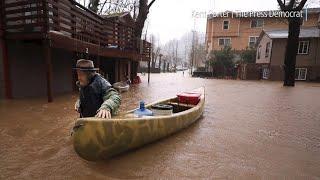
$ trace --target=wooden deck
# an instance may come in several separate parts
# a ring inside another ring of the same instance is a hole
[[[0,44],[2,52],[4,74],[5,94],[6,98],[11,99],[12,97],[11,79],[9,69],[10,60],[8,58],[6,45],[8,41],[34,41],[41,44],[43,48],[43,56],[45,61],[46,79],[46,85],[48,100],[50,103],[53,99],[52,85],[53,77],[52,66],[54,59],[52,59],[52,48],[62,49],[76,53],[88,53],[89,57],[95,56],[99,61],[101,57],[123,59],[131,61],[149,61],[150,65],[151,51],[151,43],[134,36],[134,28],[132,23],[124,23],[116,20],[100,16],[84,7],[73,0],[0,0]]]
[[[1,10],[2,28],[4,39],[36,40],[49,40],[50,47],[59,48],[82,53],[89,51],[89,54],[98,56],[126,58],[138,61],[150,61],[151,43],[134,37],[134,30],[132,26],[128,24],[124,24],[107,18],[102,17],[89,10],[73,0],[5,0],[0,3]]]

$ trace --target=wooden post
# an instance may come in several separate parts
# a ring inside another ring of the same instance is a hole
[[[72,75],[71,73],[72,79],[72,90],[75,91],[77,90],[76,81],[77,81],[76,72],[76,71],[72,68],[76,66],[77,58],[77,52],[73,52],[72,55],[73,53],[72,58],[72,67],[71,71]]]
[[[119,75],[119,62],[117,58],[115,61],[114,59],[115,63],[114,62],[115,69],[114,73],[115,77],[114,75],[115,79],[114,77],[116,83],[117,82],[119,81],[119,77],[118,79]]]
[[[2,52],[3,66],[4,87],[5,98],[8,99],[12,99],[12,86],[10,74],[10,66],[9,62],[8,55],[7,41],[5,41],[5,28],[6,24],[4,22],[5,16],[5,12],[4,1],[0,1],[0,6],[4,8],[0,8],[0,48]]]
[[[150,65],[151,61],[149,59],[148,66],[148,83],[150,83]]]
[[[97,68],[101,68],[100,67],[101,62],[99,52],[98,55],[96,59],[97,60],[96,65]]]
[[[128,60],[128,64],[127,75],[130,80],[131,80],[131,62],[132,61]]]
[[[52,66],[51,49],[50,40],[48,39],[46,40],[44,40],[44,54],[46,65],[46,69],[47,91],[47,96],[48,102],[52,102],[53,101],[52,88]]]
[[[10,72],[10,67],[8,57],[8,51],[5,40],[4,41],[1,37],[0,42],[0,44],[2,53],[3,63],[3,68],[4,84],[5,98],[8,99],[12,99],[12,90]]]
[[[121,76],[121,75],[123,71],[122,67],[123,69],[122,65],[122,61],[118,60],[118,82],[122,81]]]
[[[44,8],[44,20],[45,22],[43,26],[43,32],[45,36],[45,37],[43,40],[43,52],[45,61],[46,69],[46,75],[47,93],[47,98],[48,102],[52,102],[53,101],[52,84],[52,67],[51,48],[51,43],[49,38],[48,37],[49,25],[50,27],[49,20],[48,5],[46,0],[42,0],[42,5]]]

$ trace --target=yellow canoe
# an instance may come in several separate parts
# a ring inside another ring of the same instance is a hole
[[[177,97],[175,97],[152,103],[147,105],[146,108],[150,108],[152,105],[159,104],[169,104],[173,106],[173,114],[164,116],[148,116],[138,117],[133,114],[133,110],[110,119],[88,118],[79,118],[76,122],[74,127],[72,136],[74,148],[78,155],[86,160],[93,161],[106,159],[129,150],[137,148],[170,135],[180,130],[189,126],[201,117],[204,109],[205,97],[204,88],[200,88],[192,92],[201,93],[200,100],[197,105],[191,105],[178,103]]]

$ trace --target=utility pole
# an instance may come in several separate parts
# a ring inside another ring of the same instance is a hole
[[[174,71],[176,71],[178,61],[178,57],[177,52],[178,54],[177,50],[178,52],[178,41],[176,41],[176,45],[175,54],[175,61],[173,65],[174,65]]]
[[[184,52],[185,54],[185,58],[183,62],[182,63],[182,68],[184,71],[184,62],[187,62],[188,55],[187,48],[188,38],[185,42],[185,52]]]
[[[192,39],[192,50],[191,65],[191,77],[193,74],[193,67],[194,63],[195,49],[195,42],[194,44],[195,38],[195,32],[193,29],[192,34],[193,38]]]

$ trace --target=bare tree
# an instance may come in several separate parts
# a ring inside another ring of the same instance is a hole
[[[142,33],[147,16],[149,12],[149,10],[155,1],[156,0],[152,0],[149,4],[148,1],[149,0],[139,0],[139,11],[135,24],[135,37],[140,38],[141,38]]]
[[[157,45],[157,40],[155,36],[152,33],[150,36],[150,42],[152,45],[151,60],[151,67],[154,68],[155,68],[155,65],[156,67],[158,56],[159,58],[161,48],[160,47],[158,43]]]
[[[179,41],[175,39],[171,40],[164,44],[162,48],[165,55],[164,60],[165,58],[167,62],[174,67],[176,67],[178,63],[178,60],[180,60],[180,58],[178,58],[178,45]]]
[[[186,32],[180,39],[174,39],[170,40],[161,46],[161,52],[163,55],[162,60],[170,63],[173,67],[180,68],[185,68],[189,66],[191,62],[190,57],[191,52],[192,54],[193,34],[191,30],[190,32]],[[195,40],[197,42],[196,47],[198,53],[202,51],[197,49],[198,48],[201,48],[200,45],[204,44],[204,34],[202,34],[196,31]],[[196,53],[196,61],[198,62],[202,62],[203,61],[202,54]],[[198,59],[202,59],[200,60],[198,61]]]
[[[150,4],[148,1],[150,0],[139,0],[140,3],[135,2],[138,1],[138,0],[89,0],[89,2],[87,6],[90,10],[99,14],[105,14],[118,13],[126,11],[132,12],[134,17],[135,21],[134,33],[136,38],[140,39],[141,37],[144,26],[151,7],[154,4],[155,0],[151,0]],[[138,7],[138,14],[136,18],[135,19],[136,7]],[[86,0],[78,0],[78,2],[83,2],[86,6]]]
[[[99,8],[100,0],[90,0],[88,6],[89,9],[94,12],[97,13]]]
[[[284,64],[284,86],[295,86],[295,77],[296,57],[298,49],[299,41],[300,27],[302,23],[302,18],[297,16],[288,16],[287,21],[288,19],[289,27],[289,34],[288,36],[286,50]],[[287,0],[289,1],[283,0],[277,0],[281,10],[285,12],[300,12],[304,6],[306,4],[307,0]]]
[[[134,17],[135,15],[137,3],[137,0],[102,0],[102,3],[100,3],[99,10],[98,14],[110,14],[126,12],[130,12],[133,16]]]

